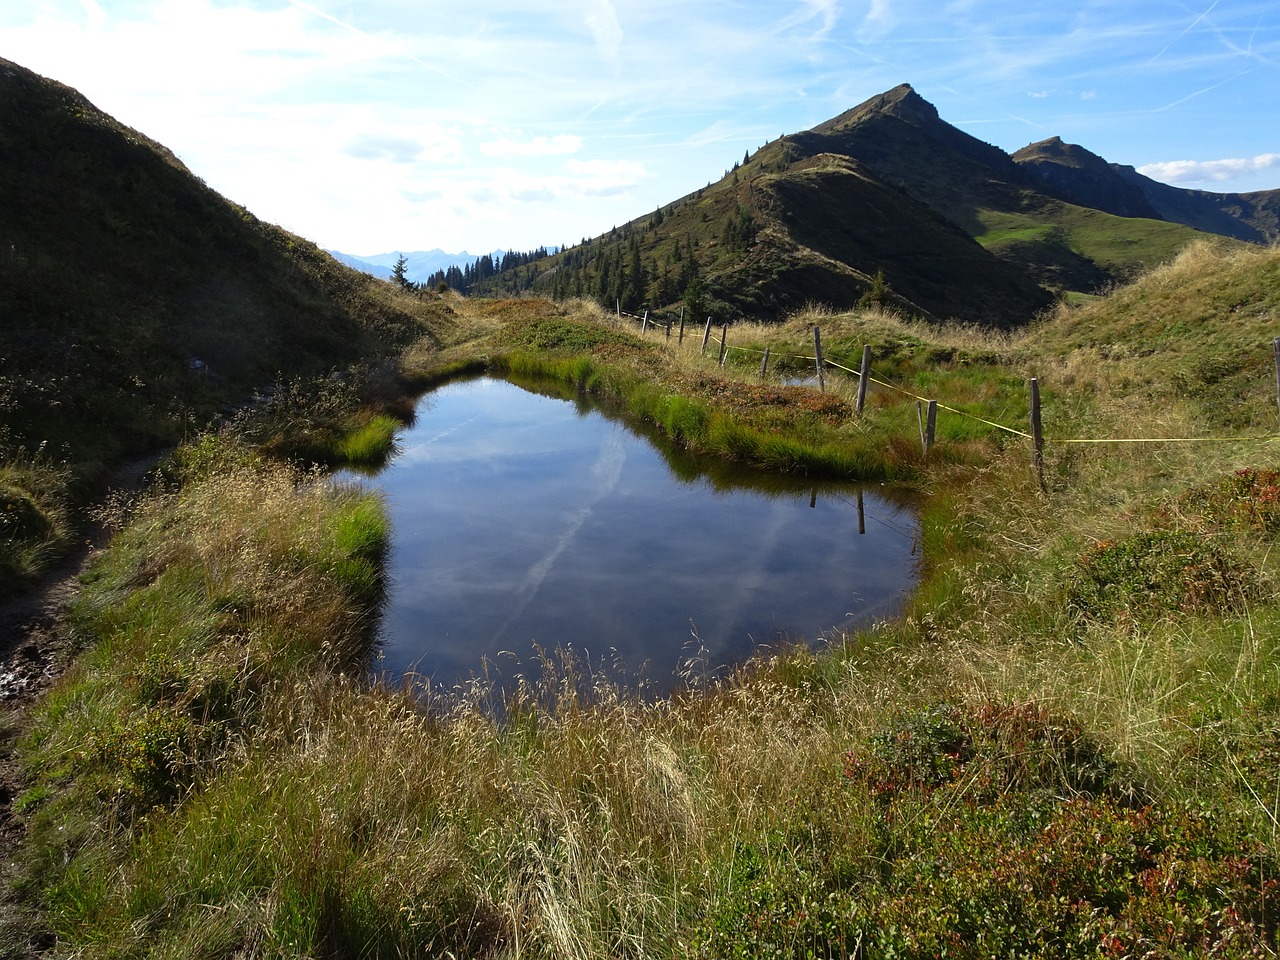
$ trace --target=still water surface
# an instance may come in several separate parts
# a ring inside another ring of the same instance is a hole
[[[677,668],[694,658],[705,671],[743,660],[758,646],[788,639],[819,642],[837,630],[893,614],[915,579],[917,519],[907,500],[886,488],[824,485],[733,468],[716,460],[699,462],[642,429],[608,416],[580,398],[549,395],[556,387],[522,388],[504,380],[482,378],[451,383],[423,397],[390,465],[366,482],[383,491],[394,529],[390,590],[382,625],[382,655],[374,670],[393,682],[412,671],[446,688],[485,669],[499,678],[532,671],[539,650],[568,649],[624,683],[642,678],[660,692],[675,686]],[[865,533],[859,533],[859,493]]]

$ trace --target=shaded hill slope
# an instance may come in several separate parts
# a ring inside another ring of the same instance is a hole
[[[258,219],[205,186],[167,149],[98,110],[76,91],[0,59],[0,374],[0,397],[8,446],[50,444],[58,457],[106,462],[173,436],[187,418],[205,416],[220,403],[241,399],[282,372],[300,375],[382,352],[425,333],[428,307],[395,298],[388,286],[339,264],[313,244]]]
[[[906,310],[926,316],[1005,326],[1015,325],[1050,302],[1050,296],[1022,273],[999,261],[963,232],[925,206],[883,183],[857,162],[837,155],[821,154],[795,164],[782,175],[765,177],[758,181],[762,207],[775,218],[798,249],[819,257],[832,281],[823,295],[807,290],[802,277],[783,270],[776,282],[791,280],[788,300],[780,307],[791,308],[816,300],[839,308],[855,305],[868,290],[868,274],[879,271]]]

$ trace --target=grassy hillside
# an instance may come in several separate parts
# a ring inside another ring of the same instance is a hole
[[[424,334],[425,308],[393,298],[384,286],[338,264],[312,244],[258,219],[204,186],[169,151],[101,113],[74,91],[2,60],[0,74],[0,295],[7,316],[0,330],[0,385],[11,443],[68,445],[71,458],[112,458],[174,434],[167,422],[184,405],[205,411],[218,402],[242,398],[286,369],[298,375],[391,349]]]
[[[935,108],[904,84],[810,130],[780,138],[737,162],[722,180],[561,254],[513,269],[476,285],[474,293],[506,296],[529,290],[559,298],[585,297],[635,313],[691,306],[697,314],[776,321],[811,302],[846,310],[870,297],[921,317],[1009,327],[1025,323],[1059,296],[1092,293],[1161,263],[1204,234],[1161,218],[1144,194],[1092,154],[1060,145],[1050,169],[1092,182],[1100,169],[1112,190],[1097,200],[1103,210],[1067,202],[1012,157],[942,121]],[[1068,167],[1066,157],[1079,161],[1083,168]],[[1115,216],[1109,209],[1146,216]]]
[[[890,313],[801,313],[786,324],[737,329],[734,341],[801,355],[814,322],[842,358],[870,343],[879,380],[862,422],[848,417],[851,384],[832,380],[828,394],[761,383],[746,355],[723,368],[584,306],[522,301],[461,304],[473,341],[411,358],[422,375],[466,361],[542,370],[618,399],[693,446],[746,460],[831,443],[823,463],[852,448],[913,479],[924,495],[921,586],[902,618],[809,650],[773,651],[717,686],[698,682],[669,700],[648,703],[601,683],[587,692],[568,663],[514,694],[499,721],[484,683],[425,702],[357,681],[362,617],[376,598],[377,508],[355,494],[301,485],[243,448],[206,444],[184,457],[185,487],[155,496],[93,576],[75,616],[85,658],[38,710],[21,745],[34,784],[16,804],[33,829],[28,888],[60,950],[86,957],[142,954],[583,957],[1273,956],[1277,949],[1280,631],[1274,444],[1228,436],[1276,434],[1272,372],[1245,348],[1273,321],[1280,251],[1196,249],[1130,286],[1012,336],[905,320]],[[948,410],[940,414],[940,442],[927,458],[919,452],[913,392],[982,418],[1020,426],[1031,374],[1045,385],[1046,490],[1035,484],[1024,440]],[[1240,390],[1217,399],[1178,388],[1175,376],[1211,359]],[[1207,444],[1067,445],[1064,439],[1215,437]]]
[[[340,265],[312,244],[258,219],[206,187],[165,148],[109,118],[73,90],[0,59],[0,433],[0,491],[7,524],[21,535],[2,538],[6,589],[31,563],[50,554],[47,532],[66,530],[67,481],[95,477],[114,462],[180,439],[228,405],[243,402],[282,377],[311,377],[359,361],[372,361],[448,323],[446,308],[396,295],[387,285]],[[42,520],[8,520],[9,509],[41,514]],[[27,532],[46,531],[28,542]]]
[[[923,204],[884,183],[855,161],[835,154],[799,158],[789,137],[764,147],[719,182],[600,237],[477,286],[478,293],[514,293],[527,289],[559,297],[583,296],[630,311],[673,309],[688,301],[688,286],[697,277],[707,310],[719,319],[747,318],[776,321],[812,302],[846,310],[874,291],[877,272],[890,286],[882,300],[916,316],[1003,326],[1018,324],[1049,304],[1053,298],[1020,270],[1003,262]]]
[[[870,273],[881,272],[889,287],[903,297],[902,307],[919,315],[1000,326],[1014,326],[1050,303],[1049,295],[1021,273],[996,261],[967,235],[929,210],[879,181],[865,168],[847,158],[825,154],[795,164],[783,175],[764,179],[759,189],[772,196],[767,205],[796,242],[831,264],[863,264]],[[825,295],[799,282],[784,305],[793,307],[816,301],[840,310],[853,306],[868,289],[868,278],[865,272],[840,295]]]

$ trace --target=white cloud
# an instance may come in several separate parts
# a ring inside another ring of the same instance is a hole
[[[588,0],[588,11],[586,17],[586,24],[594,39],[600,58],[608,63],[617,63],[623,39],[623,32],[612,0]]]
[[[388,160],[395,163],[411,163],[421,155],[423,149],[422,144],[412,139],[405,139],[394,137],[372,135],[357,138],[349,142],[343,151],[349,155],[358,159],[371,159]]]
[[[1051,91],[1045,90],[1040,91],[1028,91],[1028,96],[1034,99],[1046,99],[1051,95]]]
[[[106,22],[107,18],[107,14],[95,0],[79,0],[81,6],[85,13],[88,25],[91,30],[100,30]]]
[[[1222,182],[1274,168],[1280,167],[1280,154],[1268,153],[1249,158],[1231,158],[1208,161],[1181,160],[1151,163],[1138,167],[1138,173],[1166,183]]]
[[[870,0],[867,11],[859,27],[858,36],[864,41],[881,37],[891,29],[894,24],[891,5],[889,0]]]
[[[583,143],[582,137],[574,135],[537,136],[530,140],[520,141],[504,138],[482,144],[480,148],[481,152],[488,156],[505,159],[520,157],[534,157],[572,154],[580,151]]]
[[[565,165],[573,176],[574,192],[587,196],[609,196],[624,192],[639,183],[648,174],[645,165],[639,162],[623,160],[614,161],[600,160],[587,161],[572,159]]]

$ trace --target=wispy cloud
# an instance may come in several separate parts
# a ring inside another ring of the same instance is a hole
[[[838,23],[840,12],[840,0],[799,0],[799,9],[780,19],[773,25],[772,34],[783,34],[802,26],[810,25],[817,21],[817,25],[813,32],[804,34],[806,41],[820,41],[826,39],[833,31]],[[886,0],[871,0],[873,6],[882,5]]]
[[[527,140],[517,140],[503,138],[482,144],[479,149],[487,156],[505,159],[520,157],[539,157],[572,154],[580,151],[583,143],[582,137],[574,135],[559,135],[555,136],[540,136]]]
[[[613,161],[597,160],[587,161],[572,159],[567,162],[567,168],[573,177],[574,190],[588,196],[602,196],[611,195],[629,189],[637,184],[647,176],[647,169],[643,163],[627,160]]]
[[[416,140],[374,135],[354,139],[343,150],[348,155],[358,159],[373,159],[388,160],[395,163],[411,163],[423,153],[423,145]]]
[[[711,144],[748,142],[757,143],[766,135],[758,128],[748,128],[726,120],[718,120],[714,123],[694,132],[683,140],[681,144],[693,147],[699,147]]]
[[[595,42],[596,48],[601,60],[610,64],[618,63],[624,35],[612,0],[587,0],[586,24]]]
[[[1243,71],[1213,84],[1204,87],[1156,109],[1156,113],[1167,111],[1182,105],[1205,94],[1209,93],[1237,80],[1251,71]]]
[[[1249,158],[1231,158],[1207,161],[1180,160],[1151,163],[1138,167],[1138,172],[1157,180],[1168,183],[1200,183],[1228,181],[1239,177],[1272,169],[1280,168],[1280,154],[1268,153]]]
[[[864,42],[884,36],[893,27],[893,16],[892,7],[889,0],[870,0],[867,11],[859,25],[857,33],[859,39]]]
[[[286,0],[289,4],[367,40],[382,42],[379,38],[303,0]],[[465,87],[474,87],[471,83],[427,61],[387,43],[388,50],[394,54]]]

